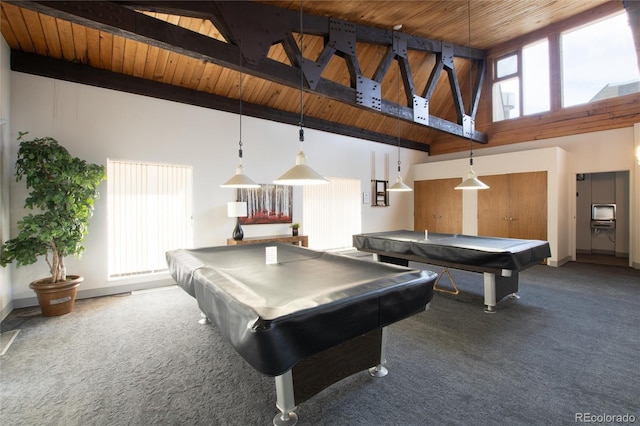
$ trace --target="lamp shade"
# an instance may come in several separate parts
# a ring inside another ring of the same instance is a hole
[[[398,174],[395,184],[388,188],[387,191],[398,192],[407,192],[412,191],[412,188],[405,184],[404,183],[401,176],[399,175]]]
[[[475,190],[488,189],[489,186],[477,179],[476,175],[472,168],[470,168],[467,179],[455,187],[455,189],[460,190]]]
[[[329,181],[310,167],[306,165],[306,157],[303,151],[300,151],[296,157],[296,165],[293,167],[279,178],[273,181],[275,184],[286,185],[313,185],[330,183]]]
[[[228,217],[247,217],[247,202],[228,202],[227,205]]]
[[[224,188],[258,188],[261,186],[256,183],[251,179],[243,173],[243,169],[242,165],[238,165],[236,169],[236,174],[231,178],[220,186]]]

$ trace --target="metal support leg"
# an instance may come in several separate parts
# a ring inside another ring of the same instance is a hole
[[[484,272],[484,304],[486,305],[485,310],[486,313],[496,313],[496,277],[494,273]]]
[[[296,409],[294,393],[292,371],[290,370],[283,374],[275,377],[276,391],[276,395],[277,399],[276,406],[281,412],[274,417],[273,422],[275,426],[287,425],[292,426],[296,424],[298,420],[298,415],[293,411]]]
[[[210,324],[210,322],[206,315],[202,311],[201,313],[201,318],[198,322],[198,323],[203,325],[208,324]]]
[[[383,365],[386,364],[386,352],[387,336],[388,330],[387,332],[387,327],[383,327],[382,330],[381,342],[380,355],[380,363],[373,367],[369,368],[369,374],[374,377],[385,377],[388,373],[388,369]]]

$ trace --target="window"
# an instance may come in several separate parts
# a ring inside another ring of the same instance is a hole
[[[510,45],[508,53],[497,57],[493,63],[492,86],[492,114],[494,122],[558,109],[624,95],[640,92],[640,76],[633,38],[626,13],[622,12],[604,19],[574,28],[565,27],[563,33],[556,29],[550,36],[519,48]],[[552,92],[551,87],[558,89]]]
[[[543,39],[524,47],[517,52],[510,54],[495,61],[494,81],[492,94],[493,102],[493,121],[499,121],[550,110],[550,99],[548,39]]]
[[[109,250],[108,270],[109,278],[149,274],[167,270],[165,252],[171,249],[192,247],[192,167],[187,166],[107,160],[107,190]]]
[[[353,246],[352,235],[361,233],[361,183],[360,179],[336,178],[328,178],[330,185],[311,185],[303,188],[303,217],[302,226],[307,234],[311,235],[309,246],[315,249],[323,250],[349,248]]]
[[[522,77],[523,83],[523,115],[528,115],[550,110],[550,83],[549,60],[549,44],[547,38],[541,41],[525,47],[522,51],[523,69]]]
[[[624,95],[640,91],[640,80],[635,49],[632,34],[626,13],[622,13],[562,34],[560,38],[562,65],[562,106],[566,107]]]

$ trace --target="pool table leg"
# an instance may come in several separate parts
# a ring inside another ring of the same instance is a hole
[[[211,323],[208,318],[204,312],[201,312],[201,318],[198,322],[198,323],[203,325]]]
[[[484,272],[484,296],[485,312],[490,313],[496,313],[496,274],[488,272]]]
[[[509,295],[515,298],[520,298],[517,294],[519,287],[519,279],[517,271],[503,270],[500,275],[488,272],[484,272],[484,294],[485,312],[490,313],[496,313],[496,303]]]
[[[276,406],[281,412],[274,417],[273,422],[274,426],[287,425],[292,426],[296,424],[298,420],[298,415],[293,411],[296,409],[295,402],[292,371],[290,370],[281,375],[275,377],[276,391],[276,395],[277,399]]]
[[[373,367],[369,368],[369,374],[374,377],[385,377],[388,373],[388,369],[383,365],[386,364],[386,356],[387,334],[387,327],[382,327],[382,333],[380,347],[380,363]]]

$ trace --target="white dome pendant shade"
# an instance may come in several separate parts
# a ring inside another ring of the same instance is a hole
[[[253,188],[258,188],[261,186],[253,181],[253,180],[243,173],[243,168],[242,163],[236,167],[236,174],[227,181],[219,186],[226,188],[246,188],[244,189]]]
[[[474,190],[487,189],[490,187],[484,183],[478,179],[477,180],[476,174],[470,166],[470,169],[466,180],[461,183],[455,187],[455,189],[462,190]]]
[[[274,181],[275,184],[296,186],[301,185],[313,185],[330,183],[329,181],[306,164],[306,156],[302,150],[296,155],[296,165],[294,166],[280,177]]]
[[[412,191],[412,188],[407,185],[403,182],[402,178],[399,174],[396,179],[396,182],[389,189],[388,187],[388,191],[403,192],[407,192]]]

